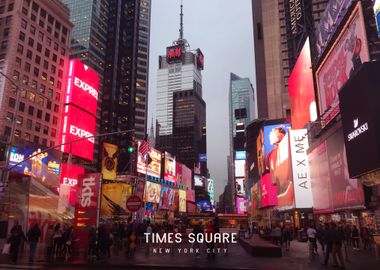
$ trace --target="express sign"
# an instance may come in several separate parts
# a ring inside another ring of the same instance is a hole
[[[96,115],[98,96],[99,75],[93,70],[79,61],[80,60],[72,59],[69,64],[69,69],[68,80],[65,99],[65,104],[73,104],[78,106],[84,110],[94,115]]]
[[[87,138],[71,144],[71,151],[70,148],[70,144],[66,144],[61,146],[61,152],[71,153],[76,156],[91,160],[93,159],[94,143],[94,137],[92,137],[95,131],[96,121],[95,117],[83,111],[75,106],[71,105],[66,105],[64,109],[63,115],[62,128],[61,143],[63,143],[82,138]]]
[[[78,180],[79,175],[83,174],[85,173],[85,169],[83,167],[72,164],[71,163],[70,168],[66,163],[62,163],[61,175],[60,182],[60,199],[63,198],[67,198],[70,205],[75,205],[77,192]],[[63,193],[67,193],[68,194],[63,194]]]

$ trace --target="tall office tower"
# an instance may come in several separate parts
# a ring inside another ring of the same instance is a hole
[[[191,52],[189,44],[183,36],[183,13],[181,4],[180,25],[180,36],[171,46],[167,47],[166,56],[159,56],[159,66],[157,82],[156,133],[156,147],[161,150],[164,150],[177,155],[178,161],[182,162],[192,169],[199,161],[199,154],[206,154],[206,114],[205,103],[202,97],[202,79],[201,70],[203,70],[203,63],[204,57],[200,49]],[[202,161],[203,173],[206,174],[207,163]]]
[[[242,78],[232,73],[230,75],[229,102],[229,126],[230,148],[228,159],[229,172],[228,183],[231,187],[232,205],[236,202],[235,197],[236,197],[235,186],[236,171],[237,163],[242,162],[241,160],[235,161],[239,158],[235,156],[236,151],[243,151],[245,138],[244,133],[245,127],[252,121],[257,118],[257,103],[256,94],[250,81],[249,78]],[[245,160],[245,157],[241,158]],[[235,207],[231,208],[235,210]]]
[[[58,0],[45,1],[41,0],[33,0],[11,1],[0,1],[0,34],[1,38],[0,55],[0,71],[15,83],[13,84],[0,73],[0,129],[1,141],[18,141],[22,143],[30,143],[41,144],[45,146],[53,146],[59,143],[59,138],[64,95],[64,89],[66,81],[72,24],[69,20],[69,9]]]
[[[149,57],[150,20],[151,6],[151,0],[109,0],[109,21],[107,27],[107,39],[106,62],[104,81],[102,111],[102,132],[108,132],[135,129],[135,137],[140,140],[144,139],[147,133],[148,85]],[[121,155],[119,159],[119,171],[125,171],[130,158],[127,149],[129,145],[131,133],[126,136],[113,136],[107,139],[114,142],[119,146],[119,150]]]
[[[258,114],[259,118],[268,118],[273,119],[277,118],[290,117],[290,108],[288,92],[288,79],[304,42],[309,35],[313,38],[315,27],[319,20],[329,0],[293,0],[289,1],[281,0],[252,0],[254,41],[255,51],[256,75],[256,84],[258,104]]]
[[[76,58],[93,69],[98,73],[99,77],[98,102],[96,117],[96,132],[98,133],[100,129],[101,106],[103,93],[103,83],[107,37],[106,33],[107,29],[109,2],[108,0],[88,0],[84,1],[72,0],[61,0],[70,8],[70,19],[74,26],[73,27],[71,42],[70,58]],[[96,163],[98,156],[98,138],[95,138],[94,158]]]

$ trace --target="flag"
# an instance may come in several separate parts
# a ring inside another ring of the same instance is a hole
[[[145,139],[144,141],[142,141],[139,147],[139,153],[141,153],[144,157],[148,152],[149,154],[150,148],[149,141],[148,143]]]

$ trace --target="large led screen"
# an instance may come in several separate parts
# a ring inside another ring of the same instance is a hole
[[[244,197],[245,195],[245,178],[236,178],[235,181],[236,195],[239,196]]]
[[[247,212],[246,199],[242,197],[236,197],[236,204],[237,214],[246,214]]]
[[[162,209],[167,209],[165,210],[171,209],[174,202],[174,199],[175,193],[174,189],[170,188],[166,186],[162,186],[161,191],[161,199],[159,204],[159,208]]]
[[[235,163],[235,177],[244,177],[245,175],[245,165],[246,161],[244,160],[235,160],[234,165]]]
[[[164,171],[164,179],[171,182],[175,182],[176,180],[176,159],[170,154],[166,152],[165,152]]]
[[[99,76],[96,72],[76,59],[74,59],[69,61],[69,69],[67,87],[66,91],[65,104],[73,104],[79,107],[85,111],[90,113],[95,116],[96,116],[98,97]]]
[[[137,172],[149,175],[153,177],[160,178],[161,172],[161,152],[153,148],[150,148],[149,154],[144,156],[138,151],[137,156],[138,156],[137,165]],[[150,164],[146,167],[146,157],[147,159],[149,155],[152,160]],[[138,141],[138,147],[140,147],[142,141]]]
[[[260,191],[261,203],[261,207],[274,206],[276,206],[278,201],[277,194],[277,189],[276,185],[272,184],[271,179],[269,174],[266,174],[261,178],[260,183]]]
[[[117,183],[111,182],[113,183],[102,183],[102,189],[101,210],[102,216],[106,216],[111,217],[119,215],[127,215],[129,211],[127,210],[126,205],[127,200],[132,194],[132,185],[124,183]]]
[[[61,143],[66,143],[75,140],[82,139],[72,143],[65,144],[61,146],[61,151],[67,153],[71,153],[76,156],[89,160],[93,159],[94,146],[95,138],[90,136],[94,136],[96,125],[96,121],[95,117],[81,110],[75,106],[71,105],[66,105],[64,109],[63,116],[62,126]]]
[[[161,190],[161,185],[159,184],[147,181],[146,184],[144,192],[144,200],[145,202],[156,203],[158,204],[160,202]]]
[[[179,212],[186,212],[186,191],[184,190],[179,190]]]
[[[348,79],[352,77],[363,63],[370,60],[369,56],[364,19],[360,2],[359,2],[351,15],[349,20],[342,29],[334,44],[330,50],[322,63],[316,72],[317,87],[319,96],[320,111],[326,124],[338,114],[339,110],[339,105],[338,93],[340,89]]]
[[[62,163],[61,175],[60,179],[59,198],[59,209],[63,209],[60,206],[65,206],[65,204],[75,206],[77,195],[78,179],[80,175],[85,173],[85,168],[74,164],[67,165],[67,163]]]
[[[198,175],[194,175],[194,186],[205,187],[205,186],[207,179],[205,177]]]

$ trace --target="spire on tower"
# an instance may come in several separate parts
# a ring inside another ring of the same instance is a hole
[[[183,1],[181,0],[180,13],[180,27],[179,32],[180,34],[179,39],[182,40],[183,40]]]

